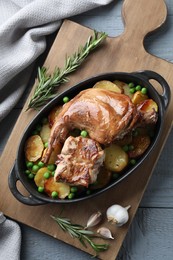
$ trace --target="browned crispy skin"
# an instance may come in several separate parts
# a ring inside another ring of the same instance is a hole
[[[46,163],[54,146],[59,142],[65,143],[64,142],[70,130],[77,128],[81,130],[84,129],[86,130],[91,138],[101,144],[106,145],[116,140],[122,138],[126,134],[133,129],[136,123],[140,118],[140,114],[139,110],[132,102],[130,98],[126,95],[113,92],[103,89],[95,88],[92,88],[81,91],[78,95],[76,95],[73,99],[63,106],[62,110],[58,116],[52,128],[47,151],[42,159]]]
[[[49,157],[53,147],[55,146],[57,142],[64,142],[66,138],[69,131],[75,128],[81,129],[85,129],[88,133],[91,138],[96,141],[102,144],[106,145],[112,142],[117,138],[119,138],[127,133],[131,129],[138,118],[138,114],[136,108],[127,95],[121,94],[102,89],[97,88],[97,89],[92,88],[82,91],[66,104],[64,105],[62,110],[58,116],[52,128],[48,147],[47,152],[44,156],[43,161],[46,162]]]

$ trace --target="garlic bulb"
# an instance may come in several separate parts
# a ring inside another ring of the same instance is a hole
[[[116,204],[111,206],[107,209],[106,213],[108,221],[112,221],[114,223],[118,226],[122,226],[123,225],[128,221],[129,217],[128,210],[131,206],[130,205],[126,207],[123,207],[119,205]]]
[[[87,222],[87,224],[85,228],[85,229],[91,227],[93,227],[99,223],[102,219],[102,213],[98,211],[98,212],[95,213],[91,215]]]
[[[109,239],[114,239],[114,238],[111,233],[111,232],[108,228],[104,227],[102,227],[98,229],[97,232],[99,234],[103,237]]]

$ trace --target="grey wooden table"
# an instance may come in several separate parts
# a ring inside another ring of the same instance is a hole
[[[172,260],[173,258],[173,182],[173,160],[172,156],[173,138],[173,131],[171,131],[168,139],[153,174],[147,189],[141,202],[139,208],[117,258],[119,260]],[[89,255],[64,243],[24,225],[20,224],[22,232],[22,243],[21,260],[47,260],[60,259],[70,260],[74,259],[77,260],[92,259]],[[108,6],[94,10],[90,12],[71,18],[72,20],[96,30],[106,32],[111,36],[116,36],[122,33],[123,29],[123,25],[121,17],[121,12],[122,0],[116,0]],[[173,0],[165,0],[168,7],[168,17],[166,23],[160,31],[146,39],[145,45],[147,50],[151,53],[168,61],[173,62]],[[2,153],[3,149],[22,107],[26,94],[25,96],[7,117],[0,125],[0,152]],[[41,64],[47,54],[45,53],[37,62]],[[50,36],[48,40],[48,50],[54,36]],[[34,84],[31,79],[30,85]]]

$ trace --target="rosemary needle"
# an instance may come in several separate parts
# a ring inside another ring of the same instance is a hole
[[[77,52],[76,52],[71,56],[66,58],[65,65],[62,69],[58,67],[56,67],[52,75],[48,73],[47,68],[43,67],[42,68],[38,68],[38,83],[33,94],[28,104],[28,106],[27,110],[31,108],[36,109],[37,109],[44,105],[49,101],[56,96],[56,89],[59,85],[69,81],[68,80],[67,75],[73,72],[77,69],[90,53],[92,51],[108,36],[103,32],[99,33],[95,31],[94,30],[94,35],[89,37],[85,45],[80,47]]]
[[[63,231],[67,232],[72,236],[70,237],[77,238],[85,248],[86,246],[87,248],[86,242],[91,246],[96,253],[96,256],[99,252],[103,251],[105,251],[108,249],[109,245],[107,244],[97,244],[93,242],[93,238],[99,238],[92,231],[84,229],[84,227],[80,225],[76,224],[72,224],[69,219],[51,216],[57,223],[61,228]]]

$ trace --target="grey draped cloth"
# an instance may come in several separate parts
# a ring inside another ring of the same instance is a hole
[[[21,236],[21,231],[18,225],[18,224],[13,221],[6,219],[2,212],[0,212],[0,259],[3,260],[7,259],[12,260],[19,260],[20,258]]]
[[[26,87],[32,72],[32,66],[37,57],[43,53],[46,47],[46,36],[56,31],[60,26],[63,19],[70,17],[95,8],[108,4],[113,0],[0,0],[0,121],[7,115],[20,99]],[[16,260],[20,259],[21,232],[18,224],[13,221],[6,219],[0,211],[0,260],[8,259],[12,260]]]
[[[46,47],[46,36],[56,31],[60,26],[63,19],[76,15],[100,6],[104,6],[113,0],[1,0],[0,3],[0,121],[7,115],[16,104],[22,95],[28,83],[31,73],[31,66],[38,56],[43,53]]]

